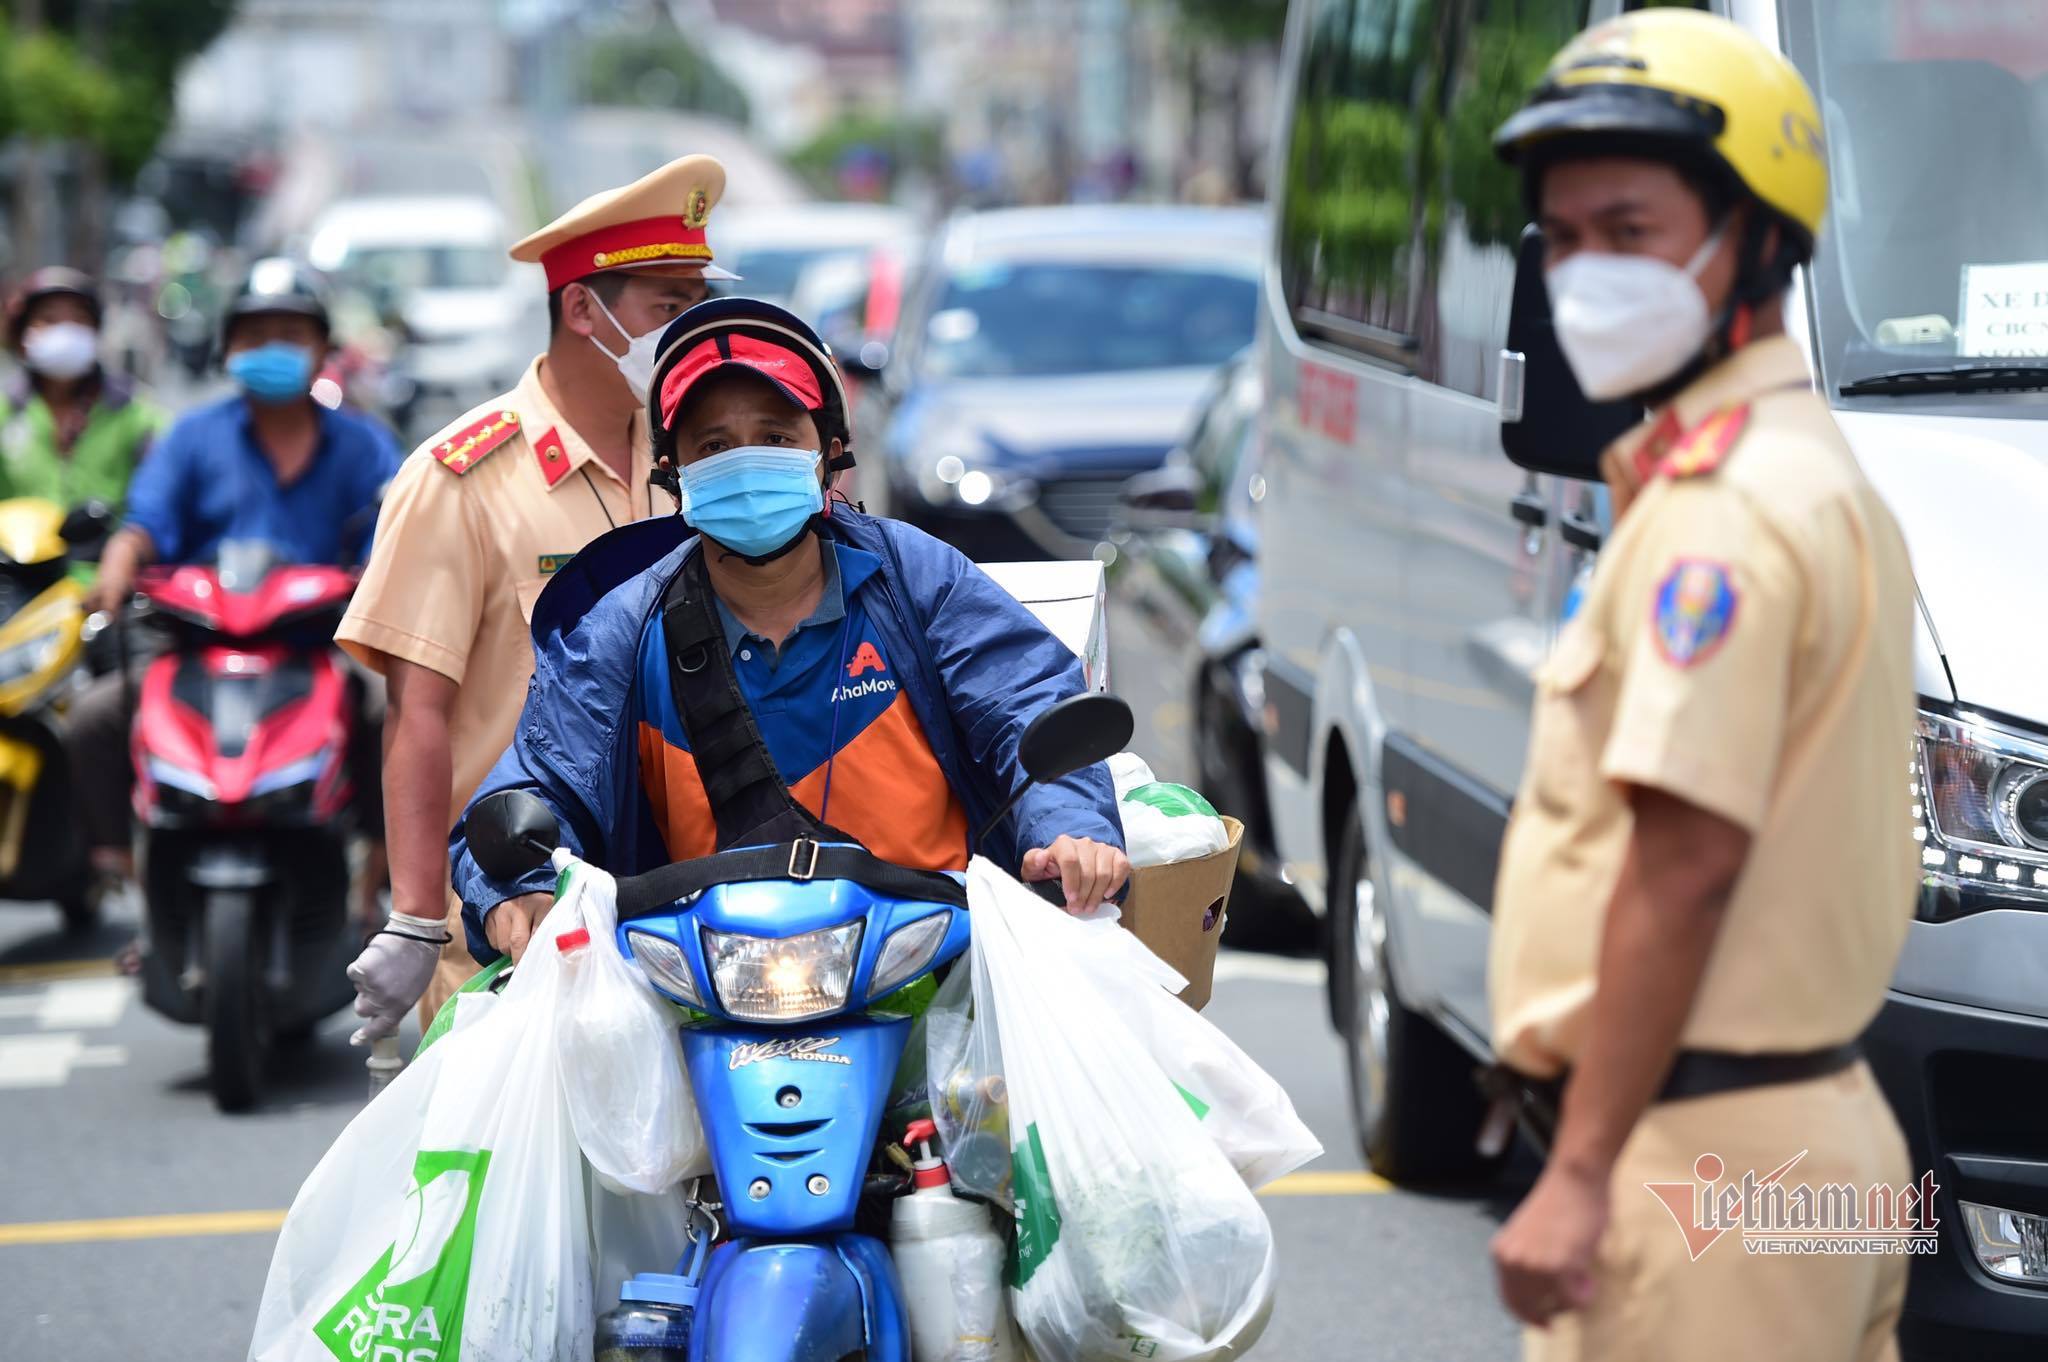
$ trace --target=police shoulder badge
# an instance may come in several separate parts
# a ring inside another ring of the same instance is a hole
[[[1691,667],[1713,654],[1730,633],[1739,601],[1727,566],[1710,560],[1678,559],[1660,583],[1654,604],[1653,625],[1659,649],[1668,662],[1680,667]]]

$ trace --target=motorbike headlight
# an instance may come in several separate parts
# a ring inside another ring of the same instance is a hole
[[[687,959],[681,949],[673,941],[644,931],[629,929],[628,938],[634,960],[657,989],[690,1006],[702,1008],[703,1001]]]
[[[2048,740],[2031,738],[1969,714],[1950,716],[1921,712],[1912,764],[1916,842],[1920,843],[1923,881],[1919,917],[1938,922],[1988,907],[2048,907]]]
[[[862,924],[857,922],[787,938],[766,938],[704,930],[704,942],[716,995],[727,1013],[739,1020],[767,1022],[795,1021],[839,1011],[846,1004],[856,964]]]
[[[174,764],[160,757],[150,756],[147,761],[148,774],[157,785],[186,792],[208,802],[217,796],[213,782],[203,774]]]
[[[43,671],[55,662],[64,645],[64,637],[58,629],[52,629],[20,642],[0,649],[0,685],[10,685]]]
[[[869,997],[878,997],[924,970],[943,942],[950,924],[950,914],[942,912],[918,920],[896,930],[886,938],[878,959],[869,992]]]

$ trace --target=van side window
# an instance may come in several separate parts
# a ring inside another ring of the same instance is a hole
[[[1445,0],[1313,0],[1292,117],[1282,194],[1280,258],[1284,292],[1297,326],[1306,336],[1404,361],[1412,332],[1418,263],[1414,250],[1425,213],[1422,168],[1429,156],[1415,112],[1424,99]]]
[[[1442,150],[1424,255],[1429,272],[1416,323],[1419,376],[1478,398],[1495,398],[1497,355],[1506,332],[1518,237],[1529,216],[1518,172],[1498,161],[1491,144],[1494,131],[1520,106],[1553,55],[1587,23],[1588,0],[1458,0],[1453,41],[1446,46],[1441,105],[1423,111]]]

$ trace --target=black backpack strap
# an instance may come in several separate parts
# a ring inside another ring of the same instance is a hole
[[[831,845],[803,838],[795,841],[720,852],[708,857],[669,864],[642,874],[618,879],[618,914],[621,921],[674,911],[675,903],[717,885],[757,881],[831,879],[852,881],[888,897],[968,907],[963,883],[941,872],[912,869],[881,860],[857,845]]]
[[[720,849],[799,840],[849,842],[858,840],[826,824],[793,798],[770,753],[740,689],[715,606],[701,547],[688,556],[663,596],[662,616],[673,698],[716,824],[716,846]]]

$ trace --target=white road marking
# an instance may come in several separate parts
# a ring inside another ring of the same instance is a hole
[[[134,983],[124,978],[65,980],[51,983],[46,989],[41,1006],[35,1014],[38,1028],[44,1031],[99,1029],[114,1026],[134,995]]]
[[[1224,951],[1219,954],[1213,976],[1217,982],[1242,979],[1322,987],[1327,977],[1326,965],[1321,960],[1280,957],[1248,952]]]
[[[5,1037],[0,1037],[0,1089],[53,1087],[65,1085],[75,1067],[109,1067],[127,1063],[126,1047],[114,1045],[87,1045],[82,1034],[59,1032]]]

